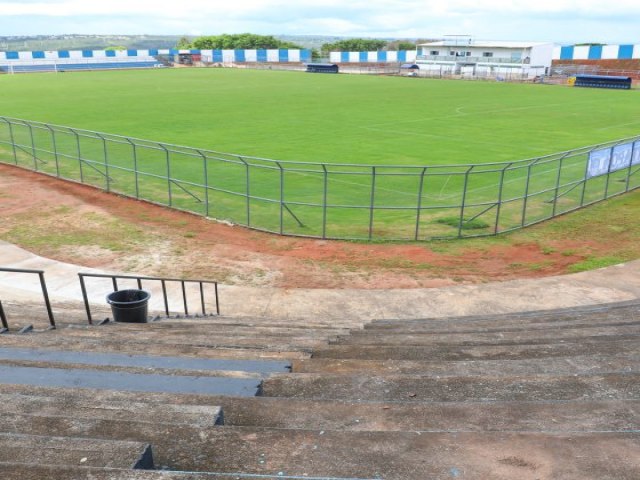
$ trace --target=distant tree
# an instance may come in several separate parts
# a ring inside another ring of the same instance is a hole
[[[388,43],[385,50],[395,51],[404,50],[415,50],[417,43],[406,40],[396,40]]]
[[[103,49],[106,51],[123,51],[127,49],[127,47],[123,46],[110,46]]]
[[[279,40],[272,36],[265,36],[247,33],[241,34],[225,34],[213,36],[204,36],[197,38],[191,42],[187,48],[204,49],[277,49],[281,48],[288,49],[301,49],[301,47],[293,43]]]
[[[176,44],[176,48],[179,49],[189,49],[191,45],[191,41],[188,37],[184,36],[182,36],[178,41]]]
[[[322,45],[322,52],[341,51],[377,51],[383,49],[388,43],[384,40],[357,38],[342,40],[332,43],[327,43]]]

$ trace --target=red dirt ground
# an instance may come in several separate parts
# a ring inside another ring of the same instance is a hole
[[[587,252],[601,251],[603,244],[577,239],[549,241],[543,245],[507,237],[496,240],[397,244],[372,244],[282,237],[218,223],[211,220],[107,193],[88,187],[0,164],[0,238],[46,257],[90,267],[122,272],[213,279],[229,284],[298,288],[415,288],[554,275],[566,272],[568,266],[585,258]]]

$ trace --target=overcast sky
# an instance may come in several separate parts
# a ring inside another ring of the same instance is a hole
[[[640,0],[545,0],[294,0],[188,0],[184,2],[153,0],[0,0],[0,36],[73,33],[88,34],[144,34],[209,35],[225,33],[241,33],[350,36],[412,38],[437,38],[451,34],[468,34],[483,40],[525,40],[561,43],[595,42],[640,44]]]

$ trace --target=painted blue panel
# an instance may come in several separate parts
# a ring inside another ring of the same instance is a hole
[[[408,51],[403,50],[402,51],[398,51],[398,61],[401,62],[406,62],[407,52]]]
[[[43,59],[45,58],[45,54],[44,51],[33,51],[32,54],[32,58],[35,59]]]
[[[106,50],[105,53],[106,57],[115,57],[116,55],[116,51],[114,50]]]
[[[265,49],[258,49],[257,52],[257,62],[267,62],[267,50]]]
[[[602,57],[602,46],[600,45],[592,45],[589,47],[588,58],[590,60],[600,60]]]
[[[573,60],[574,50],[574,46],[563,46],[561,47],[560,56],[560,60]]]
[[[191,54],[200,55],[201,53],[200,49],[191,49],[190,52]]]
[[[367,62],[368,58],[368,53],[366,52],[359,52],[359,62]]]
[[[311,50],[305,49],[300,51],[300,60],[303,62],[310,62],[312,59],[312,54]]]
[[[633,55],[634,45],[620,45],[617,59],[632,59]]]
[[[179,54],[179,50],[177,49],[170,49],[169,52],[170,55],[177,55]]]
[[[70,56],[69,51],[63,50],[59,51],[58,52],[58,58],[69,58]]]
[[[213,62],[223,62],[223,55],[222,50],[218,49],[212,51],[212,58]]]
[[[93,56],[93,51],[91,50],[82,50],[82,57],[85,58],[92,58]]]
[[[138,55],[138,53],[136,49],[128,49],[127,52],[127,56],[130,57],[137,57]]]
[[[234,52],[235,61],[238,62],[246,62],[245,51],[244,49],[235,49]]]
[[[289,60],[288,53],[288,49],[279,49],[279,62],[288,62]]]
[[[12,51],[7,51],[6,54],[6,59],[9,60],[15,60],[19,59],[19,55],[18,52]]]
[[[350,62],[349,61],[349,52],[340,52],[340,61],[346,63]]]
[[[149,49],[149,55],[152,56],[156,56],[160,53],[158,53],[158,49]]]
[[[387,52],[385,51],[378,51],[377,54],[377,61],[380,62],[386,62],[387,60]]]

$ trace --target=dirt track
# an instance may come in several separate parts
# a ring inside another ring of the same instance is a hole
[[[573,233],[571,239],[553,238],[544,243],[527,241],[512,236],[484,241],[439,243],[385,244],[370,244],[280,237],[261,233],[109,194],[90,188],[0,164],[1,239],[14,243],[42,256],[86,266],[141,274],[198,277],[218,280],[227,284],[297,288],[405,288],[432,287],[564,274],[568,267],[594,253],[605,253],[613,247],[611,238],[597,241]]]

